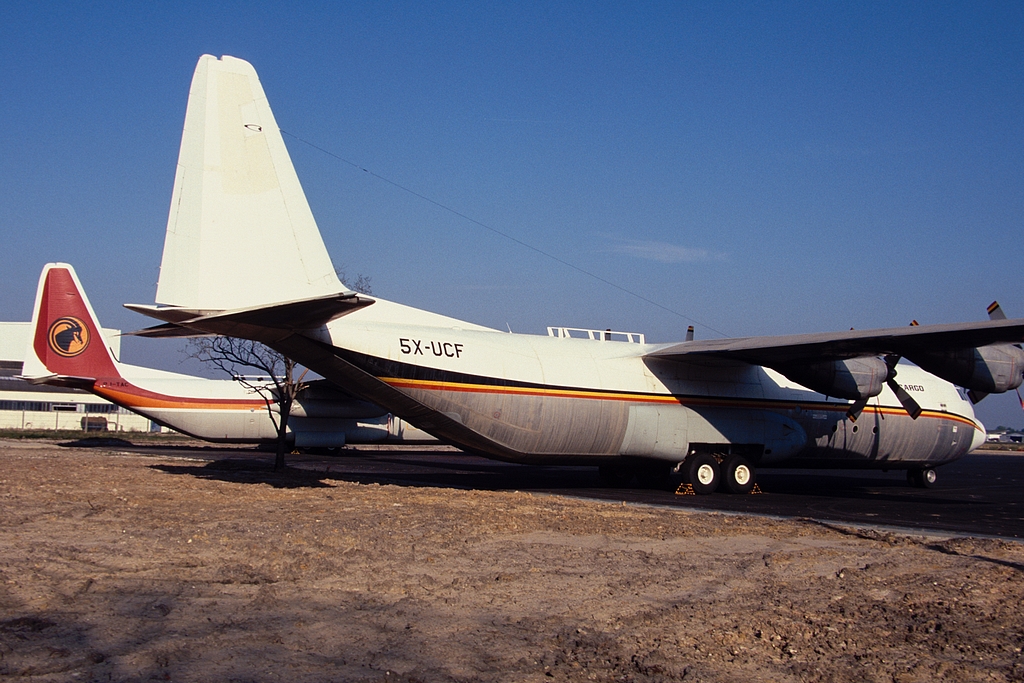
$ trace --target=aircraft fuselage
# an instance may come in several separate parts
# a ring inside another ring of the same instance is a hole
[[[913,421],[888,389],[869,403],[855,423],[846,416],[851,401],[826,397],[796,384],[770,369],[743,363],[695,364],[644,358],[660,345],[504,333],[433,315],[439,324],[417,325],[391,321],[410,309],[378,299],[373,305],[333,321],[318,332],[292,336],[276,344],[282,352],[317,368],[321,373],[458,446],[489,457],[523,463],[602,463],[630,457],[680,462],[693,452],[740,453],[760,465],[795,464],[810,466],[889,468],[933,467],[961,457],[983,441],[984,431],[970,404],[953,385],[911,365],[900,365],[899,380],[925,410]]]

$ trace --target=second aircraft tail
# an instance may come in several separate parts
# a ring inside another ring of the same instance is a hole
[[[72,266],[62,263],[52,263],[45,265],[40,277],[33,313],[30,340],[25,356],[22,376],[29,381],[58,378],[61,383],[69,385],[90,384],[92,380],[101,377],[111,378],[120,376],[117,362]]]

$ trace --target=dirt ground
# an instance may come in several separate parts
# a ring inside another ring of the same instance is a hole
[[[997,540],[926,536],[587,501],[526,494],[357,484],[302,470],[276,475],[259,467],[152,457],[2,440],[0,451],[0,676],[35,681],[854,681],[1024,681],[1024,545]]]

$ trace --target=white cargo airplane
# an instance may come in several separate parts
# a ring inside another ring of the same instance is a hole
[[[1015,389],[1024,377],[1024,352],[1013,345],[1024,337],[1023,319],[816,334],[651,344],[615,341],[600,333],[589,339],[507,333],[350,291],[338,280],[255,70],[243,59],[205,56],[200,59],[191,84],[155,304],[127,306],[168,323],[149,330],[154,336],[189,331],[259,339],[363,398],[468,451],[496,459],[526,463],[591,463],[612,479],[681,471],[700,494],[713,491],[722,483],[733,492],[750,491],[758,465],[904,469],[919,486],[935,482],[935,467],[955,460],[984,442],[985,431],[960,385],[978,396]]]
[[[209,379],[121,363],[114,356],[74,269],[69,264],[51,263],[42,268],[33,312],[32,329],[21,377],[32,383],[81,388],[170,428],[211,442],[232,443],[269,443],[277,440],[277,428],[261,395],[237,381]],[[287,438],[294,447],[334,449],[349,443],[368,443],[388,441],[432,441],[433,437],[405,423],[379,407],[346,394],[324,380],[314,380],[297,398],[290,413]]]

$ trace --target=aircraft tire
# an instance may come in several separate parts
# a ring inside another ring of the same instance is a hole
[[[605,464],[598,467],[599,478],[602,486],[609,488],[624,488],[629,487],[632,482],[634,475],[634,470],[626,465],[618,464]]]
[[[723,481],[729,492],[737,494],[749,494],[756,482],[754,467],[747,459],[739,455],[732,455],[725,460],[721,467]]]
[[[718,462],[711,454],[699,453],[690,457],[686,463],[686,471],[689,482],[692,486],[694,492],[701,495],[713,493],[718,487],[722,478],[721,469]]]
[[[934,468],[926,467],[920,468],[908,469],[907,474],[908,482],[915,487],[920,488],[933,488],[937,481],[937,474]]]

